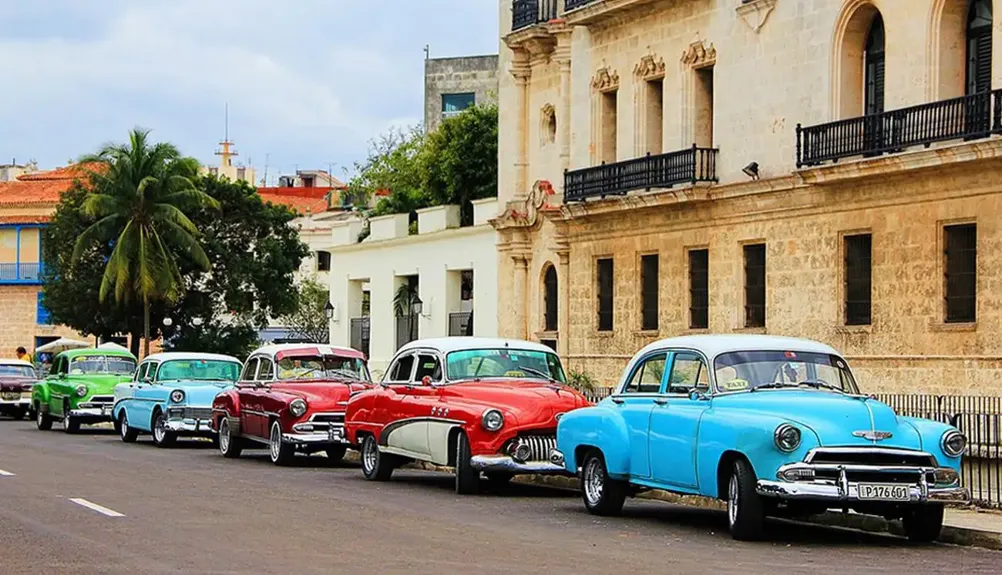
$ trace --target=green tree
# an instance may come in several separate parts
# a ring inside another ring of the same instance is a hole
[[[326,315],[325,307],[329,301],[329,290],[313,278],[305,278],[298,283],[298,295],[296,308],[293,312],[282,317],[281,321],[288,328],[293,336],[315,343],[329,343],[329,321]]]
[[[422,169],[419,161],[427,139],[420,128],[415,127],[407,130],[393,129],[370,143],[369,154],[365,161],[354,163],[356,175],[349,180],[347,196],[355,206],[366,206],[378,191],[389,190],[391,195],[380,200],[372,215],[381,215],[393,213],[408,213],[429,205],[429,200],[422,190]]]
[[[144,356],[149,353],[151,304],[156,301],[174,303],[182,293],[183,280],[174,253],[183,253],[205,269],[210,265],[197,239],[198,230],[183,211],[202,205],[216,205],[214,200],[195,188],[192,179],[197,174],[198,162],[184,156],[170,143],[150,143],[147,130],[133,129],[126,144],[108,144],[95,155],[84,156],[80,162],[91,166],[91,193],[85,200],[81,210],[97,220],[80,234],[73,252],[73,261],[78,260],[88,248],[96,244],[113,243],[112,253],[106,262],[98,300],[103,301],[112,293],[116,302],[125,303],[137,299],[142,302],[144,313]]]

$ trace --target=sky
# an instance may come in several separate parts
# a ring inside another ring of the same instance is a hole
[[[132,127],[148,128],[154,141],[168,141],[205,164],[216,165],[215,151],[225,132],[224,111],[228,105],[228,133],[240,155],[234,162],[253,164],[260,180],[267,164],[269,182],[298,169],[329,169],[343,179],[354,163],[365,158],[370,140],[392,128],[419,124],[423,116],[423,63],[425,46],[430,45],[431,58],[498,53],[498,0],[0,0],[0,163],[36,160],[42,169],[59,167],[110,142],[124,142]]]

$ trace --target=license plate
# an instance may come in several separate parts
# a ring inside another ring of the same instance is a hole
[[[889,484],[858,484],[858,495],[859,499],[864,500],[898,501],[909,501],[909,486],[905,485]]]
[[[331,428],[329,431],[329,435],[330,441],[335,442],[342,442],[344,439],[344,432],[343,428]]]

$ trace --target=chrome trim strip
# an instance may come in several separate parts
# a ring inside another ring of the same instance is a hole
[[[206,434],[215,433],[212,429],[210,420],[196,420],[192,419],[186,420],[175,420],[165,422],[166,428],[172,432],[193,433],[202,433]]]
[[[968,489],[961,487],[931,488],[924,484],[908,485],[909,497],[908,501],[860,499],[858,495],[859,483],[844,481],[844,474],[838,483],[789,482],[758,480],[756,491],[761,496],[792,500],[830,501],[834,503],[854,502],[867,503],[914,503],[937,502],[965,502],[969,500]]]
[[[282,433],[282,440],[284,443],[303,444],[331,444],[329,433],[325,431],[322,433]]]
[[[498,455],[471,456],[470,462],[471,466],[479,471],[490,472],[494,471],[514,473],[533,474],[563,474],[570,475],[563,466],[555,464],[549,460],[545,461],[533,461],[520,463],[508,456]]]

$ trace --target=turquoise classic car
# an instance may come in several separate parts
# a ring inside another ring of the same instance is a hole
[[[156,446],[169,447],[174,445],[179,436],[216,438],[211,426],[211,406],[216,395],[233,386],[239,375],[243,364],[232,356],[199,353],[169,352],[147,356],[139,365],[131,381],[115,386],[114,397],[113,420],[122,440],[128,443],[135,442],[140,433],[150,433]]]
[[[959,479],[960,459],[967,445],[965,436],[952,426],[929,420],[899,416],[887,405],[860,393],[848,363],[831,347],[807,340],[751,335],[707,335],[666,339],[647,346],[631,359],[612,395],[594,406],[572,411],[559,420],[554,460],[580,476],[584,505],[593,515],[619,514],[627,497],[647,488],[726,499],[730,532],[735,539],[752,540],[762,535],[765,516],[802,517],[834,509],[901,519],[907,536],[916,541],[936,540],[942,527],[944,503],[969,498]]]

